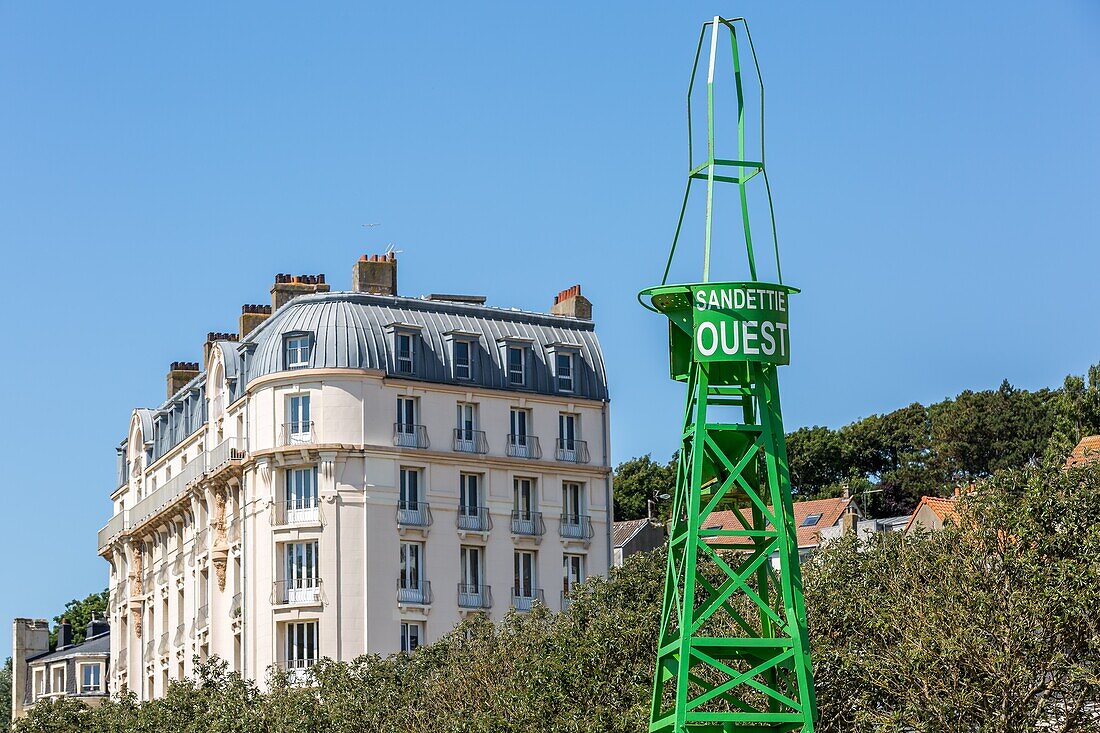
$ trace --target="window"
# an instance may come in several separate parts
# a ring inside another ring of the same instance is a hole
[[[402,510],[417,511],[420,506],[420,469],[403,467],[401,469],[400,493],[398,499],[398,508],[404,508]]]
[[[418,399],[414,397],[398,397],[394,437],[394,444],[401,447],[428,448],[426,432],[423,427],[417,424],[419,418]]]
[[[318,625],[316,621],[288,623],[286,627],[286,666],[289,671],[305,669],[313,665],[319,656],[318,631]]]
[[[289,369],[305,367],[309,365],[311,349],[311,337],[307,334],[294,334],[286,336],[285,341],[285,368]]]
[[[515,551],[514,556],[514,580],[513,595],[519,599],[532,599],[535,595],[535,553],[531,551]]]
[[[508,438],[508,456],[528,458],[538,457],[537,442],[530,432],[531,415],[528,409],[512,408],[510,412],[510,432]]]
[[[32,697],[36,700],[45,694],[45,682],[46,678],[45,669],[41,668],[36,668],[33,673],[33,680]]]
[[[421,622],[401,621],[401,652],[410,653],[416,650],[421,644],[423,632],[423,625]]]
[[[452,345],[453,355],[453,363],[454,377],[457,379],[467,380],[472,379],[472,343],[467,340],[455,340]]]
[[[289,543],[285,544],[285,555],[286,589],[283,599],[286,603],[316,602],[319,598],[318,541]]]
[[[574,387],[573,366],[574,362],[573,355],[569,353],[562,353],[558,352],[555,357],[555,363],[557,383],[557,390],[564,392],[574,392]]]
[[[474,433],[477,428],[477,405],[473,403],[457,403],[457,420],[456,429],[459,431],[458,436],[461,441],[474,441]]]
[[[563,593],[567,595],[572,590],[574,586],[582,582],[585,578],[585,570],[584,572],[585,559],[584,555],[566,554],[563,557]]]
[[[563,482],[563,514],[567,521],[579,522],[580,516],[585,514],[585,510],[583,500],[583,485],[576,482]]]
[[[51,681],[50,692],[54,694],[66,692],[66,666],[63,664],[51,667]]]
[[[98,663],[84,663],[80,665],[81,693],[95,693],[101,691],[101,683],[102,665]]]
[[[395,335],[396,357],[395,361],[396,365],[396,372],[403,374],[414,374],[414,339],[413,334],[397,332]]]
[[[460,512],[463,514],[476,515],[477,509],[481,506],[480,495],[480,474],[460,473]]]
[[[420,543],[410,542],[403,542],[400,546],[400,588],[408,590],[420,590],[422,582],[422,563],[423,547]]]
[[[288,421],[286,426],[287,444],[299,444],[311,442],[312,423],[310,413],[311,402],[308,394],[290,396],[288,403]]]
[[[809,527],[816,526],[822,517],[822,513],[816,513],[808,516],[804,519],[801,525],[803,527]]]
[[[399,432],[404,432],[413,433],[418,420],[417,399],[413,397],[398,397],[397,402],[397,421]]]
[[[536,510],[536,494],[534,488],[534,480],[527,478],[514,478],[514,503],[513,508],[518,518],[522,520],[531,520],[533,512]]]
[[[461,582],[466,592],[471,593],[479,593],[479,588],[482,584],[482,548],[470,546],[463,546],[460,550],[460,572]]]
[[[508,381],[511,386],[525,386],[526,382],[526,349],[521,346],[507,346],[507,365]]]
[[[571,413],[559,413],[559,435],[560,447],[566,451],[575,451],[578,437],[578,430],[579,416]]]
[[[312,467],[289,469],[286,472],[285,516],[288,523],[316,520],[318,503],[317,490],[317,469]]]

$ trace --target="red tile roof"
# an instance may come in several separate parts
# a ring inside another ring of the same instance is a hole
[[[837,524],[851,502],[851,498],[838,497],[834,498],[794,502],[793,508],[799,548],[816,547],[820,545],[820,530]],[[714,511],[704,524],[704,528],[741,529],[742,525],[732,510]],[[811,526],[803,526],[805,520],[815,514],[821,514],[820,519]],[[749,516],[746,510],[745,517]]]
[[[958,524],[959,516],[956,505],[961,490],[957,489],[953,497],[941,497],[923,496],[914,510],[904,531],[908,532],[912,526],[918,513],[922,506],[926,506],[943,522],[949,519]]]
[[[1083,464],[1092,462],[1100,459],[1100,435],[1094,435],[1083,437],[1066,460],[1065,468],[1068,468]]]

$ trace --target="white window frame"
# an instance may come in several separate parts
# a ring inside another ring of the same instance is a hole
[[[452,342],[452,365],[453,376],[455,379],[467,381],[473,379],[473,367],[472,367],[474,348],[474,341],[464,338],[455,338]],[[466,359],[464,364],[460,362],[458,352],[460,344],[466,347]]]
[[[415,427],[418,423],[419,417],[419,400],[417,397],[405,396],[397,396],[397,423],[399,427],[399,432],[415,434]],[[411,414],[412,421],[408,423],[407,418]],[[408,409],[407,405],[411,405],[411,409]]]
[[[411,653],[424,643],[424,634],[425,630],[423,621],[402,620],[400,630],[400,651],[403,653]]]
[[[469,516],[475,516],[482,505],[483,497],[483,474],[468,472],[460,472],[460,498],[459,511]],[[476,496],[476,500],[473,504],[469,503],[471,485]]]
[[[509,386],[518,387],[527,387],[528,360],[528,347],[518,344],[507,344],[505,351],[505,369]],[[513,352],[518,353],[520,357],[518,380],[515,378],[517,373],[513,370],[512,359]]]
[[[399,546],[399,580],[401,588],[407,590],[421,590],[426,579],[424,562],[425,546],[422,542],[403,542]]]
[[[300,444],[312,442],[312,414],[311,395],[308,391],[290,395],[287,399],[286,412],[288,431],[287,444]]]
[[[576,517],[578,522],[580,517],[586,514],[585,498],[585,487],[584,483],[576,481],[562,481],[562,514],[571,518]]]
[[[312,339],[310,334],[290,334],[285,336],[283,345],[284,351],[285,369],[292,369],[308,367],[312,352]]]
[[[102,662],[88,661],[90,662],[79,662],[77,666],[79,686],[79,694],[93,694],[103,692],[103,666]],[[87,669],[95,669],[98,682],[93,688],[85,684],[85,674]]]
[[[574,354],[570,352],[557,351],[554,355],[555,376],[557,391],[571,393],[575,392],[575,371],[576,359]],[[568,374],[563,375],[561,367],[563,358],[568,366],[567,370]]]
[[[57,695],[65,693],[67,688],[67,665],[63,663],[51,665],[49,669],[50,695]],[[55,684],[56,674],[59,670],[61,682],[59,686]]]
[[[394,361],[396,373],[410,375],[415,374],[416,358],[416,348],[413,334],[405,331],[394,331]],[[403,354],[402,344],[403,340],[407,346],[407,351]]]
[[[535,479],[528,477],[517,477],[513,477],[513,510],[522,514],[520,518],[526,520],[533,520],[533,513],[538,512],[538,498],[537,485]],[[520,501],[526,495],[526,501]],[[522,490],[525,486],[526,491]]]
[[[563,592],[567,594],[577,585],[583,582],[586,578],[586,556],[582,554],[575,554],[565,553],[563,556]]]
[[[399,508],[408,510],[417,511],[423,502],[423,469],[419,467],[402,465],[399,469]]]
[[[285,602],[290,604],[299,603],[313,603],[320,599],[319,552],[319,540],[300,542],[289,542],[283,544],[284,572],[286,589]]]
[[[47,671],[45,667],[37,667],[32,670],[32,699],[36,700],[44,696],[46,693]]]
[[[319,643],[319,622],[315,620],[290,622],[285,625],[285,647],[283,651],[284,660],[289,672],[293,673],[311,666],[320,658]]]
[[[537,569],[538,567],[536,550],[514,550],[513,593],[520,598],[535,598],[538,587]],[[528,571],[525,579],[524,570]]]

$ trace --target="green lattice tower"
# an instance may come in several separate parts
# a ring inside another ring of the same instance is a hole
[[[817,716],[777,376],[777,367],[789,363],[788,303],[797,289],[783,285],[772,214],[776,283],[759,280],[749,224],[748,185],[758,175],[771,208],[763,151],[763,87],[760,83],[759,160],[746,160],[744,93],[738,50],[739,33],[747,42],[759,81],[759,70],[745,20],[716,18],[703,24],[688,92],[689,175],[679,220],[661,285],[641,292],[641,304],[669,317],[670,376],[688,385],[669,533],[669,552],[649,731],[813,731]],[[733,282],[710,282],[712,219],[715,182],[737,186],[741,211],[739,236],[743,235],[750,279]],[[667,284],[693,181],[706,180],[706,211],[702,282],[685,284]],[[731,44],[737,116],[737,159],[715,156],[714,91],[715,60],[720,35],[728,35]],[[691,95],[708,29],[710,48],[707,82],[707,159],[698,166],[691,157]]]

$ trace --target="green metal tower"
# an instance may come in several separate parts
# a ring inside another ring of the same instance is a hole
[[[796,289],[783,284],[773,214],[771,218],[776,283],[760,280],[749,223],[749,189],[762,183],[769,213],[772,205],[763,154],[763,87],[747,24],[743,18],[716,18],[703,24],[688,91],[689,165],[687,188],[662,283],[638,294],[643,306],[669,317],[670,376],[688,385],[669,533],[669,552],[649,731],[684,732],[813,731],[817,715],[776,368],[789,363],[788,304]],[[710,281],[715,183],[735,185],[740,205],[738,239],[743,235],[749,279],[733,282]],[[693,181],[707,181],[702,282],[667,284],[683,226]],[[737,158],[715,157],[715,62],[721,36],[731,43],[737,122]],[[707,76],[707,158],[698,164],[691,156],[691,98],[708,29],[710,43]],[[745,96],[738,41],[746,41],[760,86],[759,160],[747,160]]]

